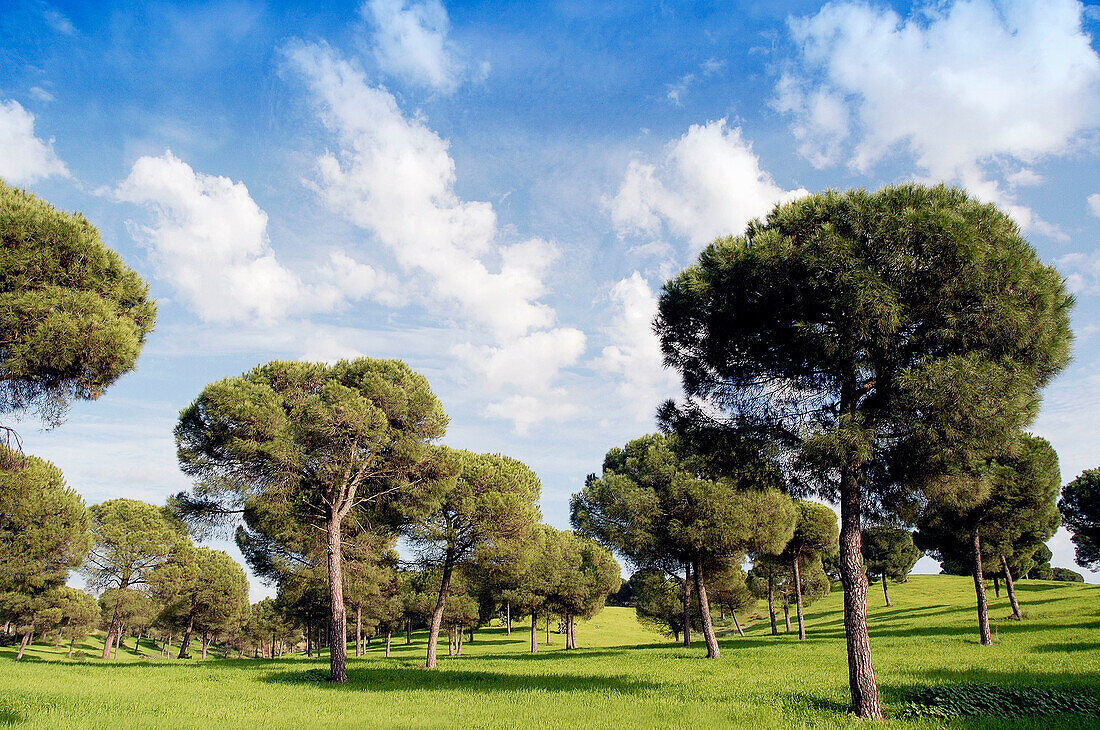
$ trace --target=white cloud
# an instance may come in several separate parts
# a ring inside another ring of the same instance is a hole
[[[39,86],[34,86],[29,89],[29,94],[39,101],[48,102],[52,102],[56,101],[56,97],[50,92]]]
[[[784,191],[761,166],[749,143],[744,139],[740,128],[728,128],[726,120],[722,119],[702,125],[692,125],[684,136],[670,145],[659,164],[631,161],[617,194],[606,203],[619,235],[638,234],[658,236],[664,223],[674,235],[685,237],[698,249],[718,236],[743,233],[747,223],[754,218],[765,214],[778,202],[787,201],[805,194],[806,190]]]
[[[993,2],[989,0],[958,0],[950,5],[922,5],[906,20],[892,11],[855,3],[829,4],[814,16],[791,19],[789,28],[805,62],[798,71],[785,74],[777,87],[776,108],[793,116],[792,129],[804,156],[819,167],[847,156],[850,167],[864,173],[897,147],[907,147],[930,179],[958,181],[982,198],[1001,204],[1025,227],[1055,235],[1059,232],[1013,199],[994,178],[999,163],[1014,160],[1028,164],[1046,156],[1064,154],[1083,131],[1097,126],[1100,110],[1100,61],[1081,23],[1081,5],[1073,0],[1040,0],[1036,2]]]
[[[437,299],[456,302],[464,315],[490,327],[498,336],[511,337],[554,324],[554,310],[537,300],[547,291],[541,278],[558,254],[556,247],[537,238],[509,246],[499,246],[496,215],[491,203],[461,201],[454,192],[455,168],[446,143],[418,118],[405,118],[391,93],[368,85],[361,71],[322,45],[298,45],[287,53],[292,66],[302,73],[323,110],[323,120],[338,136],[342,145],[338,154],[327,153],[318,159],[319,179],[316,187],[329,207],[370,232],[387,247],[405,270],[428,273]],[[481,258],[498,259],[498,271],[492,273]]]
[[[550,390],[553,382],[562,369],[576,364],[584,351],[586,338],[583,332],[573,328],[557,328],[550,330],[540,330],[497,346],[477,346],[466,344],[455,347],[455,354],[473,370],[481,374],[491,384],[514,386],[526,392],[544,393]]]
[[[546,421],[559,423],[574,418],[580,411],[579,407],[574,403],[570,393],[565,388],[556,388],[540,396],[514,394],[498,402],[489,404],[485,409],[486,415],[513,421],[515,432],[520,435],[526,435],[534,424]]]
[[[1100,217],[1100,194],[1093,194],[1088,196],[1087,201],[1088,207],[1093,216]]]
[[[46,5],[43,11],[43,16],[47,23],[56,31],[66,35],[73,35],[77,32],[73,23],[66,15],[56,8]]]
[[[279,262],[269,243],[267,231],[268,216],[251,197],[245,185],[225,177],[200,173],[167,150],[161,157],[139,157],[127,178],[114,190],[118,200],[147,205],[154,215],[152,225],[128,224],[133,236],[148,247],[159,278],[168,282],[203,320],[214,322],[247,321],[255,318],[270,323],[291,315],[332,310],[348,299],[372,298],[391,306],[402,303],[398,284],[392,276],[356,261],[343,252],[334,252],[317,273],[318,281],[308,285],[295,273]]]
[[[609,293],[612,309],[611,325],[608,329],[611,344],[604,348],[594,364],[600,370],[617,381],[617,390],[626,404],[627,410],[636,421],[651,423],[658,403],[679,393],[679,381],[674,372],[665,368],[657,337],[653,331],[652,324],[657,311],[657,298],[647,282],[636,270],[632,275],[615,283]]]
[[[446,143],[419,118],[405,116],[391,93],[368,84],[361,70],[322,44],[297,44],[286,51],[290,66],[303,75],[321,111],[322,119],[339,141],[338,150],[318,157],[318,179],[312,184],[330,209],[373,234],[375,240],[389,250],[405,272],[426,278],[429,299],[446,306],[441,311],[480,342],[453,347],[452,354],[478,374],[490,398],[520,390],[486,410],[492,416],[512,418],[518,431],[540,420],[552,420],[577,411],[561,404],[568,394],[554,384],[561,370],[576,364],[584,350],[584,334],[573,328],[555,327],[556,311],[539,300],[548,292],[544,277],[559,253],[554,245],[537,237],[504,245],[492,204],[462,200],[454,193],[455,167]],[[518,405],[513,416],[507,406]]]
[[[1063,275],[1069,289],[1074,293],[1080,295],[1093,295],[1100,294],[1100,250],[1089,253],[1073,253],[1062,256],[1056,260],[1057,267]]]
[[[53,176],[71,177],[67,167],[56,155],[53,149],[53,141],[44,142],[34,135],[34,116],[14,100],[0,101],[0,151],[0,177],[10,184],[17,185],[29,184],[41,179]]]
[[[439,0],[424,0],[420,2],[405,0],[368,0],[360,7],[360,14],[371,23],[374,29],[374,55],[381,69],[386,73],[445,92],[454,91],[462,68],[447,37],[449,30],[449,20],[445,9]]]

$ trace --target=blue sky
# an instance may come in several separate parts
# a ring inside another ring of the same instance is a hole
[[[138,366],[97,402],[75,405],[66,424],[50,432],[22,424],[27,450],[55,461],[90,503],[121,495],[155,502],[190,485],[176,468],[171,432],[177,413],[209,382],[273,358],[399,357],[427,375],[451,416],[448,444],[523,458],[543,479],[543,516],[558,528],[568,526],[568,500],[610,447],[653,429],[654,406],[678,391],[675,378],[663,369],[649,326],[659,286],[717,235],[735,232],[779,201],[822,189],[947,180],[1009,210],[1046,262],[1057,265],[1077,294],[1075,362],[1049,389],[1034,431],[1050,439],[1060,454],[1064,481],[1098,464],[1095,434],[1100,426],[1100,330],[1095,323],[1100,292],[1100,59],[1094,37],[1100,27],[1100,8],[1063,0],[910,4],[670,2],[441,3],[437,0],[301,3],[55,3],[7,0],[0,18],[0,176],[66,209],[84,211],[112,246],[149,281],[161,314]],[[1058,565],[1074,564],[1064,530],[1050,542]]]

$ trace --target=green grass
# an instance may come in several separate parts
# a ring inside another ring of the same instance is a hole
[[[0,649],[0,725],[59,728],[270,727],[514,727],[531,728],[584,727],[848,727],[862,725],[847,715],[847,670],[839,591],[808,609],[808,641],[799,644],[795,635],[770,636],[766,621],[756,620],[743,637],[723,636],[720,661],[705,660],[700,641],[687,650],[637,624],[632,609],[609,608],[576,630],[581,650],[567,653],[558,634],[534,656],[529,654],[529,626],[517,625],[509,638],[498,626],[478,632],[461,657],[447,658],[445,639],[438,671],[421,670],[426,637],[419,632],[410,647],[395,636],[392,658],[386,660],[376,639],[365,659],[349,659],[349,684],[338,688],[323,681],[328,660],[297,655],[279,660],[144,660],[123,649],[117,662],[100,662],[94,639],[82,646],[83,658],[65,661],[65,648],[33,646],[23,662],[14,662],[14,649]],[[919,689],[933,685],[983,684],[1013,689],[1053,690],[1100,700],[1100,586],[1023,581],[1018,588],[1027,619],[1012,622],[1006,597],[991,598],[995,646],[978,645],[972,584],[967,577],[914,576],[908,584],[891,586],[892,609],[883,607],[881,592],[871,588],[869,624],[879,685],[891,727],[944,727],[943,721],[899,719],[898,714]],[[1044,728],[1100,726],[1100,719],[1063,715],[1015,719],[973,717],[946,723],[950,727]]]

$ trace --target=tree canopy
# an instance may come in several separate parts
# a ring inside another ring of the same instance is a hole
[[[1064,487],[1061,498],[1058,505],[1075,547],[1076,559],[1079,564],[1092,568],[1100,567],[1100,468],[1085,471]]]
[[[0,415],[29,409],[49,424],[58,424],[72,399],[95,399],[122,374],[132,370],[155,321],[156,305],[147,297],[147,284],[101,241],[98,230],[82,215],[64,213],[28,192],[0,183],[0,333]]]

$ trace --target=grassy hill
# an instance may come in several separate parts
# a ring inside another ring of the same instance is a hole
[[[722,659],[707,662],[700,641],[688,650],[638,624],[632,609],[608,608],[576,630],[580,650],[565,652],[563,637],[557,635],[535,655],[529,655],[529,625],[516,625],[510,638],[499,626],[479,631],[460,657],[447,658],[445,638],[438,671],[421,670],[427,637],[419,632],[409,647],[397,636],[388,660],[376,640],[365,659],[349,659],[349,684],[338,688],[323,681],[328,660],[297,655],[279,660],[166,660],[136,656],[131,642],[115,662],[100,662],[94,638],[81,647],[83,656],[66,662],[65,650],[34,646],[21,663],[14,662],[14,649],[0,649],[0,725],[59,728],[228,727],[487,727],[546,728],[569,727],[862,727],[847,715],[847,668],[839,591],[807,609],[808,640],[801,644],[794,633],[771,637],[766,620],[752,622],[743,638],[733,634],[722,637]],[[990,600],[995,646],[979,646],[971,580],[963,576],[914,576],[908,584],[891,586],[892,608],[884,607],[881,594],[871,590],[869,620],[876,671],[891,727],[943,727],[942,721],[899,718],[907,701],[922,687],[968,683],[1053,690],[1100,699],[1100,586],[1023,581],[1018,588],[1026,619],[1012,622],[1006,596]],[[1015,719],[973,717],[952,721],[950,727],[1044,728],[1100,726],[1100,719],[1069,714]]]

